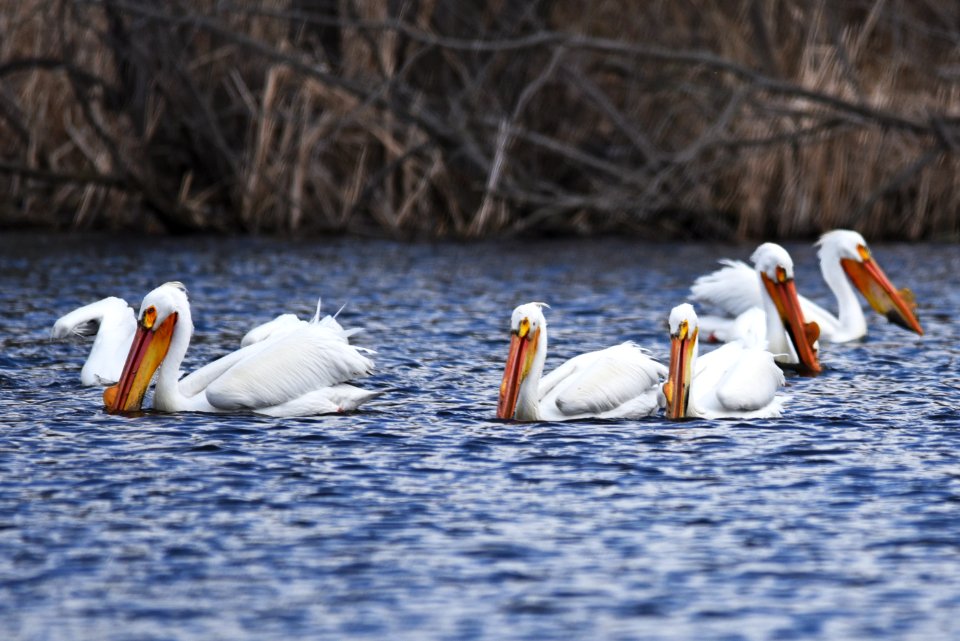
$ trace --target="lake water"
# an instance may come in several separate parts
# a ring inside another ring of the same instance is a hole
[[[915,289],[926,336],[919,338],[871,314],[868,341],[822,349],[826,372],[817,379],[788,378],[786,415],[779,420],[669,423],[662,420],[513,424],[493,420],[513,306],[532,300],[548,301],[551,343],[546,369],[577,353],[632,339],[667,358],[666,315],[697,275],[712,269],[720,256],[747,258],[753,247],[638,243],[618,240],[414,245],[352,240],[290,242],[262,239],[64,238],[5,233],[0,240],[0,625],[3,640],[299,639],[956,639],[960,637],[960,435],[957,373],[960,248],[953,245],[875,245],[873,251],[895,284]],[[175,278],[188,286],[197,330],[184,368],[188,371],[234,348],[247,328],[285,311],[309,317],[320,295],[347,327],[366,327],[356,342],[377,350],[377,373],[362,385],[388,391],[358,413],[300,419],[152,413],[133,418],[104,415],[100,391],[78,385],[87,343],[51,343],[48,330],[60,314],[109,294],[137,303],[154,286]],[[809,245],[788,245],[797,265],[799,290],[832,307]]]

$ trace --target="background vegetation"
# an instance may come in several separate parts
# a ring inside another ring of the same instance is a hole
[[[0,3],[0,225],[80,229],[131,228],[159,231],[371,233],[405,237],[474,237],[494,234],[619,232],[736,238],[805,237],[836,226],[855,227],[874,238],[957,237],[960,227],[958,160],[960,125],[960,4],[927,0],[571,0],[515,2],[500,0],[19,0]]]

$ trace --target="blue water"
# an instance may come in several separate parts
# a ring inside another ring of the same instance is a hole
[[[960,635],[960,435],[957,374],[960,247],[879,245],[873,251],[895,284],[914,288],[927,335],[919,338],[872,315],[867,342],[822,349],[826,372],[817,379],[788,378],[785,418],[750,422],[587,421],[563,424],[512,424],[492,421],[514,305],[531,300],[547,301],[552,344],[547,369],[578,352],[632,339],[667,357],[666,315],[693,280],[723,256],[748,257],[752,247],[652,244],[616,240],[417,245],[351,240],[292,242],[261,239],[133,239],[59,238],[6,233],[0,240],[0,635],[17,640],[290,639],[957,639]],[[249,327],[284,311],[310,316],[320,294],[329,312],[344,304],[343,325],[366,327],[357,342],[377,350],[377,373],[362,385],[387,391],[358,414],[299,419],[152,413],[133,418],[105,415],[98,390],[78,386],[87,344],[48,341],[56,316],[108,294],[138,302],[146,291],[173,278],[189,287],[197,330],[185,367],[188,371],[232,349]],[[792,244],[800,291],[827,302],[812,247]]]

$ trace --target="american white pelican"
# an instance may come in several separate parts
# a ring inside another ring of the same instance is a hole
[[[687,303],[676,306],[670,313],[669,324],[671,339],[671,352],[668,379],[662,388],[668,418],[701,417],[710,419],[727,418],[765,418],[780,417],[782,409],[782,398],[775,394],[784,383],[784,375],[763,343],[754,335],[755,345],[741,340],[730,342],[703,356],[698,356],[698,319],[693,307]]]
[[[134,310],[122,299],[115,297],[108,297],[79,308],[59,318],[55,323],[51,331],[51,337],[55,339],[63,339],[73,336],[95,336],[89,355],[81,370],[81,383],[86,386],[109,385],[118,381],[137,326]]]
[[[741,305],[741,311],[736,318],[703,317],[699,321],[700,328],[715,340],[728,341],[746,338],[751,345],[756,341],[765,341],[778,362],[794,366],[803,374],[812,375],[821,371],[817,353],[818,324],[806,321],[796,292],[792,259],[783,247],[774,243],[765,243],[758,247],[751,258],[755,266],[748,278],[745,272],[737,266],[739,288],[735,291],[747,291],[746,281],[756,282],[758,307]],[[734,290],[721,285],[721,280],[711,280],[724,270],[699,278],[694,286],[694,299],[708,300],[724,308],[730,308],[735,304],[728,300]]]
[[[512,313],[510,349],[500,389],[497,413],[498,418],[522,421],[559,421],[591,417],[608,418],[636,418],[648,416],[657,411],[659,382],[667,373],[666,367],[650,358],[637,344],[627,342],[602,350],[586,353],[570,359],[541,380],[547,351],[547,329],[541,303],[528,303],[517,307]]]
[[[299,327],[242,348],[207,365],[182,380],[178,380],[180,366],[186,353],[193,329],[189,303],[184,285],[175,282],[162,285],[144,296],[138,318],[138,327],[118,384],[104,390],[104,403],[109,412],[126,412],[139,410],[153,375],[157,372],[153,409],[166,412],[195,411],[205,412],[248,411],[275,416],[301,416],[352,410],[379,393],[360,389],[346,383],[373,371],[373,362],[348,343],[345,337],[318,323],[303,323]]]
[[[69,337],[95,335],[93,346],[81,371],[81,384],[89,386],[105,386],[115,384],[119,379],[137,327],[137,319],[133,308],[121,298],[108,297],[101,300],[79,308],[63,316],[56,321],[51,331],[52,339],[64,339]],[[336,320],[336,315],[320,318],[320,301],[316,313],[311,321],[300,320],[295,314],[283,314],[248,331],[240,342],[243,347],[289,332],[311,322],[320,324],[348,339],[363,329],[358,328],[344,329]],[[370,351],[363,348],[357,348],[363,351]]]
[[[823,235],[818,242],[820,267],[824,279],[837,301],[839,314],[836,316],[804,297],[799,297],[801,308],[806,320],[816,322],[820,328],[820,338],[826,342],[843,343],[864,337],[867,332],[866,318],[854,292],[854,286],[860,291],[874,309],[893,323],[922,335],[923,330],[914,313],[916,305],[909,289],[897,290],[873,258],[864,238],[858,232],[847,230],[834,230]],[[724,260],[722,269],[697,279],[691,290],[694,299],[715,304],[727,313],[735,316],[760,305],[761,287],[752,269],[740,261]],[[723,339],[725,326],[720,325],[718,338]]]

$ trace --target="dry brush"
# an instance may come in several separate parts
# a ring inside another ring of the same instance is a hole
[[[960,114],[960,7],[931,0],[730,0],[615,0],[512,3],[501,0],[211,0],[156,2],[147,0],[20,0],[0,7],[0,225],[227,232],[364,233],[405,237],[476,237],[494,234],[620,232],[737,238],[806,237],[840,225],[887,238],[958,237],[960,193],[957,184]]]

